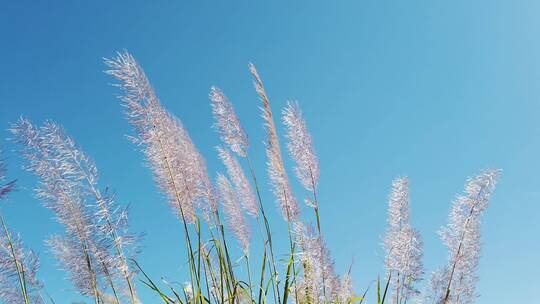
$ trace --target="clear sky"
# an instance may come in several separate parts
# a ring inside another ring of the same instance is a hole
[[[195,142],[205,156],[212,174],[223,169],[212,148],[220,142],[211,127],[212,119],[207,95],[211,85],[218,85],[230,97],[250,137],[257,171],[266,184],[262,128],[258,102],[247,68],[248,61],[256,64],[266,85],[274,111],[278,113],[289,99],[300,101],[321,162],[320,203],[323,229],[340,273],[344,273],[352,260],[355,285],[361,291],[383,271],[381,243],[386,217],[386,201],[392,179],[405,174],[411,178],[412,222],[424,236],[427,273],[446,262],[446,251],[435,233],[446,221],[451,201],[463,188],[466,177],[491,167],[505,170],[484,220],[478,303],[530,303],[537,298],[540,266],[540,160],[540,4],[536,1],[199,1],[3,1],[0,10],[0,138],[8,138],[7,126],[22,114],[39,124],[49,118],[61,123],[96,162],[101,174],[101,184],[115,189],[121,202],[131,204],[133,232],[146,232],[140,263],[153,278],[165,277],[182,283],[186,278],[180,225],[157,190],[139,152],[123,135],[132,133],[110,85],[113,80],[103,73],[102,57],[112,57],[116,50],[128,49],[144,67],[164,105],[183,120]],[[28,245],[41,253],[42,263],[40,275],[59,304],[79,299],[44,245],[43,240],[61,230],[48,211],[31,195],[37,180],[20,169],[21,162],[9,142],[1,140],[9,161],[10,176],[19,179],[20,189],[1,210],[12,228],[20,233]],[[286,253],[285,225],[275,208],[271,208],[271,223],[283,237],[279,242],[280,252]],[[139,288],[146,304],[158,302],[141,284]],[[265,204],[272,206],[270,192],[264,189]],[[294,181],[299,199],[306,194]],[[303,207],[305,218],[313,221],[308,209]]]

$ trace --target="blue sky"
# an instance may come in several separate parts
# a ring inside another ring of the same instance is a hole
[[[101,59],[123,49],[131,51],[144,67],[164,105],[182,119],[213,172],[223,169],[213,151],[219,140],[211,127],[212,119],[207,94],[212,84],[221,87],[233,102],[253,144],[251,152],[264,183],[263,131],[257,101],[246,64],[255,62],[266,85],[275,113],[289,100],[298,100],[312,133],[321,164],[320,197],[323,229],[340,273],[345,272],[352,260],[355,285],[360,292],[383,271],[381,241],[385,228],[386,200],[393,177],[406,175],[411,179],[412,221],[425,237],[427,273],[445,263],[446,251],[435,232],[445,223],[452,198],[463,189],[465,178],[491,166],[505,170],[484,220],[478,303],[530,303],[535,297],[539,280],[540,186],[540,35],[539,2],[526,1],[201,1],[12,1],[3,3],[0,12],[0,105],[0,138],[8,138],[7,125],[23,115],[38,123],[48,118],[59,121],[97,163],[103,184],[117,191],[121,203],[131,203],[133,231],[146,233],[139,262],[151,276],[181,282],[185,280],[180,226],[154,185],[141,153],[123,136],[132,132],[124,118]],[[20,189],[1,210],[12,228],[21,233],[27,245],[41,253],[42,263],[40,274],[58,304],[79,299],[44,245],[43,240],[62,229],[31,194],[36,179],[20,169],[21,162],[8,141],[1,141],[8,158],[11,177],[19,179]],[[283,237],[278,243],[284,254],[287,246],[283,222],[273,207],[270,220]],[[149,292],[140,286],[144,302],[156,302]],[[263,194],[268,206],[273,199],[268,189]],[[296,193],[301,199],[305,194],[295,180]],[[305,219],[314,220],[304,207]]]

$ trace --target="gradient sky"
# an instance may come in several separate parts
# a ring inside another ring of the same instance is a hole
[[[321,162],[320,205],[323,229],[340,273],[344,273],[352,261],[356,289],[362,291],[383,271],[381,241],[385,228],[387,195],[393,178],[405,175],[411,178],[412,221],[425,237],[425,263],[428,273],[446,262],[446,251],[435,232],[445,223],[452,199],[462,191],[466,178],[486,168],[503,168],[503,175],[484,220],[478,303],[530,303],[537,298],[540,266],[540,160],[540,3],[533,1],[201,1],[184,1],[4,1],[0,8],[0,138],[8,138],[7,125],[23,115],[38,123],[50,118],[64,125],[67,130],[96,162],[101,174],[101,185],[113,188],[123,204],[131,203],[133,231],[146,233],[139,262],[154,279],[165,276],[172,282],[186,281],[181,227],[152,181],[150,172],[143,164],[143,155],[123,136],[132,133],[121,112],[110,77],[104,74],[103,57],[112,57],[116,50],[128,49],[140,61],[165,106],[183,120],[195,142],[205,156],[212,174],[223,169],[212,148],[220,142],[214,131],[207,94],[212,84],[221,87],[233,102],[251,140],[256,169],[265,184],[264,132],[247,65],[255,62],[266,85],[275,114],[290,100],[298,100],[303,110]],[[19,179],[20,189],[1,210],[12,228],[21,233],[27,245],[40,252],[42,263],[40,274],[49,293],[61,304],[79,299],[44,245],[44,239],[62,230],[30,192],[37,180],[20,169],[21,162],[8,141],[2,140],[1,146],[7,151],[10,177]],[[287,241],[283,222],[273,205],[271,193],[265,189],[263,194],[277,232],[279,252],[285,253]],[[157,303],[157,299],[141,285],[140,292],[145,303]],[[305,219],[313,221],[312,214],[303,206]],[[299,199],[306,195],[294,180]]]

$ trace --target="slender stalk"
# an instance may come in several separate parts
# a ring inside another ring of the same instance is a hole
[[[108,280],[115,299],[116,300],[116,304],[120,304],[120,301],[118,297],[116,289],[114,285],[112,277],[107,267],[103,261],[102,263],[102,267],[105,274]]]
[[[291,219],[290,217],[289,208],[286,208],[287,212],[287,216],[288,220],[287,221],[288,227],[288,231],[290,247],[292,264],[293,277],[296,275],[294,253],[295,244],[293,240],[292,231],[291,233],[292,228],[290,223]],[[294,286],[295,297],[296,303],[299,303],[298,299],[298,295],[296,286]],[[286,281],[289,282],[290,278],[290,275],[288,270]],[[287,299],[285,296],[284,299],[283,304],[287,304]],[[286,200],[287,198],[286,193],[284,193],[285,197]],[[287,287],[288,284],[286,284],[286,289]]]
[[[232,264],[229,257],[228,250],[225,243],[223,243],[225,251],[221,248],[220,242],[214,235],[212,230],[210,230],[211,236],[216,248],[216,253],[219,259],[220,264],[220,271],[221,293],[221,304],[224,300],[224,289],[226,286],[228,293],[228,297],[232,299],[234,297],[234,293],[230,293],[233,291],[235,283],[234,273],[232,268]],[[223,225],[221,223],[218,210],[216,211],[217,223],[219,234],[224,241],[225,237],[223,229]]]
[[[262,261],[261,265],[262,265],[260,282],[259,285],[259,289],[258,304],[262,304],[262,296],[264,289],[264,276],[266,265],[266,255],[267,257],[266,243],[264,246],[264,252]],[[265,294],[265,299],[266,297],[266,292]]]
[[[322,235],[319,211],[319,207],[318,209],[319,203],[318,201],[316,187],[313,174],[311,167],[309,169],[311,180],[312,187],[312,191],[314,202],[314,209],[317,225],[318,232],[321,239],[322,241]],[[326,299],[326,282],[325,284],[326,277],[325,272],[322,273],[323,293],[323,298]],[[323,248],[321,246],[321,262],[323,266],[325,265]]]
[[[202,253],[204,254],[205,258],[202,265],[205,279],[207,295],[208,297],[208,301],[210,301],[212,297],[211,295],[210,288],[210,284],[208,280],[209,275],[208,274],[206,263],[203,263],[209,260],[209,259],[204,250]],[[210,277],[212,280],[212,277],[210,273]],[[209,271],[211,271],[210,269]]]
[[[281,304],[281,298],[279,290],[279,284],[276,280],[277,276],[277,272],[272,241],[271,229],[267,218],[264,209],[260,192],[260,190],[254,169],[250,158],[248,153],[246,151],[246,159],[249,167],[250,173],[254,182],[258,199],[259,205],[263,219],[266,231],[267,240],[270,252],[271,261],[271,265],[270,272],[272,279],[273,283],[273,287],[274,293],[277,293],[277,297],[275,295],[274,302],[276,298],[278,299],[278,304]]]
[[[220,218],[219,213],[220,212],[216,211],[216,215],[218,222],[219,228],[221,235],[224,248],[226,257],[226,262],[227,260],[228,266],[229,274],[233,284],[233,287],[236,283],[236,280],[234,274],[233,267],[232,269],[232,264],[229,253],[225,235],[224,228],[223,223],[222,225]]]
[[[201,240],[201,235],[200,222],[199,218],[197,218],[196,223],[196,228],[198,244],[198,253],[197,260],[198,258],[197,265],[197,295],[195,299],[200,299],[201,303],[203,303],[202,299],[199,298],[202,297],[201,282],[201,251],[202,247]]]
[[[248,274],[248,281],[249,285],[250,293],[251,302],[254,302],[253,297],[252,283],[251,274],[249,259],[249,256],[246,254],[245,256],[247,272]]]
[[[29,304],[29,300],[24,272],[24,267],[17,257],[16,251],[10,234],[8,229],[2,216],[0,214],[0,219],[10,250],[17,272],[19,284],[20,284],[21,291],[25,304]]]

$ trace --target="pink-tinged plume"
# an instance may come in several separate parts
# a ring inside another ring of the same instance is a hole
[[[287,147],[291,158],[296,162],[295,173],[298,179],[307,190],[314,191],[317,185],[320,177],[319,163],[313,147],[312,139],[307,127],[301,111],[297,103],[288,102],[288,103],[283,112],[282,120],[287,129],[287,134],[286,136],[288,140]]]
[[[241,125],[239,120],[230,101],[219,88],[212,87],[209,96],[211,102],[212,110],[215,121],[214,126],[219,132],[221,140],[230,147],[231,150],[239,156],[244,157],[246,156],[246,151],[249,145],[247,136]]]
[[[250,216],[257,217],[258,215],[258,208],[255,195],[249,181],[245,175],[240,164],[236,158],[225,148],[217,147],[218,155],[224,164],[227,170],[229,176],[234,186],[236,193],[237,193],[243,208]]]
[[[249,255],[250,236],[250,232],[242,212],[239,200],[228,179],[223,174],[218,174],[217,181],[217,185],[220,196],[228,221],[229,227],[233,232],[241,247],[245,255]]]
[[[172,207],[179,218],[189,223],[194,223],[196,216],[196,207],[200,208],[208,220],[217,207],[211,184],[208,178],[206,165],[203,158],[193,143],[187,131],[180,120],[167,111],[161,104],[144,72],[131,54],[124,52],[117,54],[116,58],[104,61],[110,69],[106,72],[121,82],[115,86],[121,87],[123,94],[120,98],[125,108],[126,116],[134,128],[137,136],[133,141],[141,146],[151,168],[158,185],[168,197]]]
[[[501,170],[486,170],[479,175],[468,179],[464,193],[456,198],[450,212],[447,226],[441,229],[440,234],[442,240],[449,250],[449,257],[447,265],[433,274],[429,287],[430,289],[426,295],[427,300],[438,303],[467,304],[473,303],[477,298],[476,285],[478,278],[476,272],[479,262],[481,246],[481,218],[488,205]]]
[[[268,171],[273,191],[280,205],[284,219],[288,221],[293,221],[299,217],[299,207],[293,194],[284,165],[275,124],[269,102],[261,79],[254,65],[250,63],[249,68],[251,73],[254,78],[254,86],[263,104],[261,109],[267,132],[266,151],[268,162]]]
[[[409,180],[406,178],[398,178],[393,181],[388,206],[388,226],[384,242],[384,247],[386,254],[385,266],[389,275],[391,275],[391,282],[393,290],[392,303],[399,303],[406,302],[419,293],[414,285],[420,280],[423,273],[423,265],[422,261],[423,253],[423,244],[418,231],[413,228],[410,223],[409,190]]]

